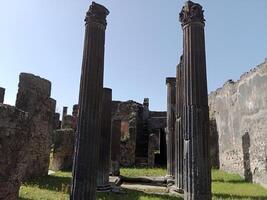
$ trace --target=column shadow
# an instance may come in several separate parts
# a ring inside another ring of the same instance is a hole
[[[242,136],[242,141],[243,157],[244,173],[245,180],[248,182],[252,182],[253,181],[253,177],[251,169],[250,156],[250,151],[249,153],[250,145],[250,136],[248,132],[244,132],[246,133]]]

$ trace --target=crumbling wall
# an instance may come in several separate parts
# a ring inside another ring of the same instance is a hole
[[[21,73],[19,79],[19,89],[17,94],[16,105],[17,108],[22,110],[28,112],[30,121],[28,125],[30,129],[31,139],[30,137],[29,145],[30,151],[29,149],[30,156],[28,160],[28,164],[26,173],[24,178],[30,178],[42,176],[47,175],[48,171],[49,162],[49,158],[51,143],[52,134],[54,123],[54,117],[56,102],[50,98],[51,88],[51,84],[49,81],[34,75],[33,74]]]
[[[22,179],[26,170],[27,166],[27,162],[30,156],[29,151],[29,140],[31,136],[28,128],[29,120],[28,114],[12,106],[0,104],[0,199],[5,200],[17,200]]]
[[[56,171],[61,170],[71,170],[73,161],[74,148],[75,142],[75,134],[73,129],[58,129],[60,130],[55,130],[53,134],[53,141],[52,150],[50,156],[50,164],[49,169]]]
[[[217,134],[219,139],[218,141],[219,161],[220,168],[227,171],[237,173],[243,176],[248,180],[267,186],[267,139],[266,135],[267,125],[267,60],[264,63],[258,66],[253,70],[241,76],[240,80],[236,82],[230,81],[226,82],[223,87],[213,92],[209,96],[209,100],[210,114],[213,125],[212,137]]]
[[[121,157],[120,164],[123,166],[133,166],[135,162],[136,135],[137,131],[138,120],[142,120],[137,118],[139,117],[138,113],[141,108],[142,110],[142,105],[138,103],[133,101],[121,102],[117,101],[113,101],[112,104],[112,119],[120,119],[121,121]]]

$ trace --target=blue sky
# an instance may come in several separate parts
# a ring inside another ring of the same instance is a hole
[[[52,97],[57,100],[57,110],[61,111],[64,104],[70,107],[77,102],[78,98],[84,34],[84,18],[91,1],[84,0],[1,0],[0,5],[0,86],[6,88],[6,94],[5,103],[14,104],[16,97],[19,73],[24,72],[33,73],[52,81]],[[175,0],[100,0],[96,1],[106,6],[110,11],[108,18],[108,25],[106,34],[105,69],[104,86],[113,88],[113,100],[127,100],[132,99],[141,103],[144,97],[150,97],[150,110],[166,110],[166,91],[165,78],[169,76],[175,76],[175,69],[182,51],[182,32],[178,17],[184,1]],[[205,29],[206,35],[206,47],[208,82],[209,92],[221,87],[226,80],[231,79],[238,80],[241,74],[262,63],[267,56],[267,0],[199,0],[205,11],[206,25]]]

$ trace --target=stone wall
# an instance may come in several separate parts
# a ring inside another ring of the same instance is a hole
[[[26,173],[24,178],[31,178],[38,177],[43,175],[47,175],[48,171],[49,161],[49,157],[51,144],[51,140],[54,123],[54,117],[56,102],[50,98],[51,87],[51,83],[49,81],[32,74],[20,73],[19,88],[16,101],[16,107],[24,111],[28,112],[30,121],[28,125],[30,129],[31,137],[29,142],[30,154],[31,155],[28,160],[28,165]]]
[[[120,119],[121,121],[121,157],[120,164],[123,166],[130,166],[134,165],[135,161],[135,155],[136,139],[138,120],[142,120],[138,118],[138,113],[141,108],[142,110],[142,105],[136,102],[132,101],[121,102],[117,101],[113,101],[112,104],[112,119]]]
[[[0,199],[5,200],[17,200],[18,198],[19,190],[21,182],[27,167],[27,162],[30,155],[29,152],[29,140],[31,136],[28,128],[29,120],[28,114],[12,106],[0,104]]]
[[[50,164],[49,169],[56,171],[61,170],[71,170],[72,168],[73,155],[74,151],[75,139],[75,134],[73,129],[58,129],[60,130],[55,130],[53,134],[53,143],[51,152],[50,157]]]
[[[212,122],[212,131],[211,135],[213,139],[212,144],[213,159],[218,161],[220,168],[229,172],[237,173],[245,177],[248,181],[252,181],[267,186],[267,139],[266,135],[267,125],[267,61],[245,74],[236,82],[230,80],[225,83],[223,87],[218,89],[210,94],[209,97],[210,117]],[[220,152],[219,153],[216,158],[216,151]],[[218,137],[218,143],[216,143],[216,137]]]

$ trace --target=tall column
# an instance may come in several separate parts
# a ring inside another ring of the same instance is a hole
[[[183,111],[183,70],[182,61],[182,57],[181,55],[180,62],[177,66],[176,73],[176,115],[175,136],[175,185],[179,192],[182,192],[183,186],[183,153],[184,144],[183,129],[182,117]]]
[[[85,19],[86,25],[82,69],[80,84],[79,107],[79,112],[77,132],[73,169],[73,176],[71,194],[71,200],[88,200],[86,199],[95,200],[96,198],[96,191],[98,159],[98,152],[100,133],[101,109],[102,100],[103,82],[104,58],[105,34],[106,24],[106,17],[110,12],[103,6],[93,2],[88,11]]]
[[[207,89],[206,68],[205,49],[204,26],[205,26],[202,6],[191,1],[187,1],[182,9],[180,16],[180,21],[182,25],[183,33],[183,54],[184,88],[184,110],[183,114],[184,132],[184,198],[187,200],[211,200],[211,175],[209,149],[209,123],[208,100]]]
[[[111,110],[112,94],[112,90],[109,88],[104,88],[103,91],[102,107],[101,122],[101,133],[100,137],[99,154],[98,170],[97,183],[97,190],[100,191],[110,191],[111,187],[109,183],[109,178],[110,158],[111,137]]]
[[[172,179],[174,179],[175,173],[175,114],[176,94],[176,78],[172,77],[168,77],[167,79],[166,77],[167,93],[167,126],[166,133],[167,153],[167,176],[168,176]]]
[[[113,119],[112,124],[112,131],[111,148],[111,174],[114,176],[119,176],[120,174],[120,164],[121,152],[120,148],[121,136],[121,120],[119,119]]]
[[[4,101],[5,92],[5,88],[0,87],[0,103],[3,103]]]

